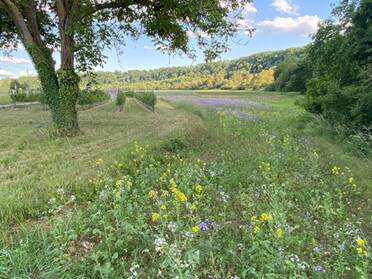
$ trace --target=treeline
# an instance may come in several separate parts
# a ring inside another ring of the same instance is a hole
[[[293,57],[298,59],[304,55],[306,47],[299,47],[297,48],[289,48],[284,50],[264,52],[233,60],[229,60],[205,63],[194,66],[184,67],[175,67],[161,68],[153,70],[133,70],[125,72],[119,71],[109,72],[97,71],[93,76],[87,77],[82,77],[81,88],[84,88],[93,83],[101,89],[125,88],[129,90],[195,89],[240,89],[263,88],[274,81],[274,72],[273,68],[284,61],[288,56]],[[35,88],[41,86],[37,77],[19,77],[18,82],[27,84],[31,88]],[[6,78],[0,81],[0,89],[8,89],[12,79]]]
[[[153,70],[133,70],[125,72],[118,71],[112,72],[96,72],[95,81],[102,89],[118,88],[125,88],[129,90],[148,90],[171,89],[244,89],[264,87],[274,81],[274,74],[273,67],[284,61],[287,56],[302,57],[305,51],[305,47],[300,47],[296,48],[290,48],[285,50],[264,52],[233,60],[205,63],[194,66],[161,68]],[[83,85],[89,84],[89,78],[85,78],[81,81]]]

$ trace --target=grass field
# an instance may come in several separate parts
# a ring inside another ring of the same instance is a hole
[[[193,94],[209,98],[231,98],[235,101],[257,102],[263,106],[238,107],[243,113],[260,116],[254,120],[242,118],[239,114],[229,113],[230,107],[199,107],[189,103],[158,100],[155,114],[149,113],[128,97],[124,111],[119,113],[112,102],[79,113],[80,124],[86,134],[70,139],[53,138],[48,132],[49,114],[36,107],[0,110],[0,192],[0,209],[3,233],[3,242],[0,248],[0,278],[368,278],[370,274],[370,235],[371,161],[344,152],[342,147],[324,139],[311,136],[303,128],[306,114],[293,103],[299,96],[274,93],[244,92],[198,92]]]
[[[11,104],[11,100],[7,91],[8,90],[0,90],[0,105],[4,105]]]

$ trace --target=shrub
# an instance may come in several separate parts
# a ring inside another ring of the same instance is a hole
[[[125,92],[126,97],[135,97],[135,93],[132,91],[129,91]]]
[[[137,99],[146,105],[147,105],[154,109],[154,107],[156,103],[156,97],[154,93],[155,92],[136,92],[135,95],[136,99]]]
[[[45,103],[44,96],[44,95],[41,89],[35,89],[25,90],[21,88],[17,88],[19,89],[14,89],[9,91],[9,93],[10,97],[13,102],[13,103],[22,102],[38,102]]]
[[[105,101],[110,99],[110,95],[107,93],[101,90],[97,90],[85,89],[83,90],[81,90],[78,95],[77,104],[82,105],[86,105],[95,103]]]
[[[116,104],[117,106],[121,106],[124,105],[124,104],[126,100],[126,93],[122,91],[119,91],[116,98]]]
[[[334,83],[324,79],[314,79],[308,80],[307,85],[306,97],[300,104],[308,111],[314,113],[321,114],[332,125],[341,125],[347,128],[352,134],[355,132],[362,132],[367,128],[372,126],[372,95],[369,88],[366,86],[348,86],[341,88]]]

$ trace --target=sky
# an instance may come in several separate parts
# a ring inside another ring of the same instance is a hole
[[[245,20],[240,22],[242,26],[252,27],[256,29],[251,38],[242,32],[229,42],[231,50],[226,53],[222,54],[219,60],[227,60],[236,59],[256,53],[267,51],[272,51],[301,46],[305,45],[311,42],[309,35],[315,32],[319,21],[329,18],[331,14],[331,3],[338,3],[338,0],[257,0],[252,3],[245,6],[243,12]],[[123,53],[118,54],[116,50],[105,50],[104,53],[108,57],[107,61],[103,67],[97,67],[96,70],[110,71],[147,70],[165,67],[184,66],[192,66],[204,62],[201,52],[197,52],[198,58],[195,60],[188,59],[186,55],[182,56],[164,54],[157,50],[150,40],[145,36],[136,41],[127,41],[126,46],[122,49]],[[6,77],[16,78],[20,76],[31,76],[36,74],[30,59],[26,51],[21,47],[16,52],[12,52],[12,58],[6,57],[0,51],[0,79]],[[192,32],[189,33],[191,46],[195,43]],[[56,66],[58,69],[59,59],[57,53],[55,59],[57,62]]]

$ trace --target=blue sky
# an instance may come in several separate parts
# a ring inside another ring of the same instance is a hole
[[[246,6],[244,12],[245,20],[241,22],[241,26],[247,26],[257,28],[252,38],[243,33],[238,34],[236,38],[230,41],[231,50],[221,56],[221,60],[228,60],[250,55],[259,52],[284,49],[290,47],[303,46],[311,41],[308,35],[315,32],[318,21],[330,18],[331,10],[330,4],[339,2],[337,0],[257,0]],[[97,68],[96,70],[112,71],[143,70],[155,69],[160,67],[187,66],[195,65],[203,62],[203,56],[199,53],[197,60],[191,60],[184,56],[162,54],[160,51],[157,51],[151,41],[144,37],[136,41],[128,41],[123,50],[123,54],[118,55],[115,50],[104,52],[108,57],[107,61],[103,68]],[[0,54],[0,78],[9,77],[16,77],[28,75],[36,75],[28,54],[21,49],[12,53],[13,58],[11,59]],[[190,33],[191,44],[195,41]],[[58,56],[56,56],[57,64],[58,67]]]

